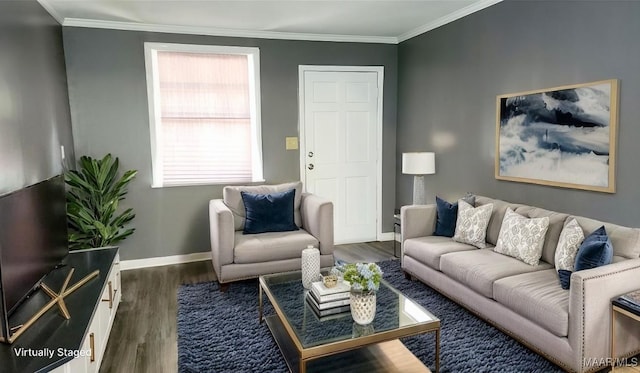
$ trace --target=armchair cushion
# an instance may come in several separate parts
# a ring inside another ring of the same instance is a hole
[[[244,234],[255,234],[269,232],[277,232],[294,231],[299,229],[294,221],[294,206],[295,188],[284,192],[264,194],[257,194],[241,191],[241,195],[245,209],[245,225],[243,231]]]
[[[223,190],[223,201],[228,208],[232,211],[234,219],[234,230],[244,230],[245,219],[246,215],[245,208],[241,195],[241,191],[258,194],[265,194],[283,192],[288,190],[295,189],[294,206],[294,219],[295,223],[298,227],[302,226],[302,221],[300,213],[301,200],[302,196],[302,183],[298,181],[276,185],[242,186],[226,186]]]
[[[253,235],[245,235],[240,231],[235,231],[234,263],[239,264],[268,262],[287,259],[300,258],[302,250],[309,245],[318,246],[319,241],[303,229],[287,232],[272,232]]]

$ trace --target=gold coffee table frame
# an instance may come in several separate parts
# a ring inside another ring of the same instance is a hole
[[[354,361],[358,361],[358,371],[409,372],[429,372],[431,371],[397,339],[435,331],[435,371],[439,373],[440,363],[440,320],[434,317],[430,320],[423,322],[375,333],[370,335],[336,341],[305,348],[300,341],[282,309],[280,304],[272,292],[265,278],[270,276],[259,276],[259,322],[266,321],[269,328],[284,357],[291,372],[307,373],[308,363],[316,359],[325,358],[313,366],[311,371],[335,371],[345,367],[338,360],[345,361],[343,354],[356,355],[350,358]],[[267,295],[276,313],[263,318],[263,293]],[[404,295],[383,280],[385,285],[399,294]],[[280,274],[285,276],[293,273]]]
[[[611,338],[610,343],[611,365],[611,371],[635,371],[630,368],[625,367],[616,369],[617,360],[618,358],[615,351],[615,339],[616,317],[618,314],[623,315],[639,322],[640,322],[640,315],[633,313],[618,306],[612,303],[611,314]]]

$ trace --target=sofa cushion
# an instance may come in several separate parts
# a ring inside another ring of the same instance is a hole
[[[255,235],[245,235],[240,231],[235,231],[234,263],[257,263],[296,258],[301,258],[301,253],[309,244],[318,247],[319,243],[317,239],[312,236],[304,230],[301,229],[297,231],[283,232],[272,232]]]
[[[576,256],[575,271],[585,270],[594,268],[609,264],[612,262],[613,250],[612,245],[604,226],[602,226],[586,237],[580,246]]]
[[[455,233],[453,237],[454,241],[470,244],[479,248],[484,248],[487,246],[486,241],[486,232],[488,223],[490,218],[493,205],[489,204],[475,208],[463,200],[462,199],[458,201],[458,215],[456,225]]]
[[[524,262],[530,265],[537,265],[540,259],[545,238],[549,223],[549,217],[533,218],[527,218],[515,212],[510,208],[507,208],[502,224],[498,241],[494,250],[499,253],[511,256]]]
[[[234,219],[234,230],[243,230],[245,221],[245,207],[241,195],[241,191],[257,194],[264,194],[284,192],[288,190],[295,189],[294,206],[294,221],[299,228],[302,224],[300,211],[302,191],[302,183],[298,181],[276,185],[242,186],[225,186],[223,189],[223,201],[228,208],[232,211]]]
[[[555,270],[550,269],[512,276],[500,279],[494,282],[493,289],[494,299],[503,305],[543,327],[555,335],[561,337],[568,336],[568,325],[569,291],[562,289],[558,283]]]
[[[604,226],[613,246],[613,255],[616,256],[631,259],[638,258],[640,255],[640,228],[631,228],[609,223],[607,223],[584,217],[573,216],[582,228],[586,237],[603,225]]]
[[[555,255],[554,264],[559,276],[561,287],[564,289],[569,289],[570,285],[570,274],[574,271],[575,265],[575,260],[578,250],[584,239],[584,233],[582,229],[574,218],[567,219],[567,221],[560,235]]]
[[[553,268],[549,263],[541,262],[536,266],[532,266],[511,257],[497,253],[490,248],[486,249],[451,253],[442,255],[440,259],[440,270],[452,278],[461,283],[466,285],[486,297],[493,298],[493,282],[502,278],[519,274],[532,272]]]
[[[531,206],[521,206],[513,210],[517,213],[528,218],[534,218],[549,217],[549,225],[543,247],[541,259],[549,263],[554,263],[554,257],[559,238],[564,226],[564,224],[569,215]]]
[[[501,200],[480,196],[476,196],[476,202],[475,206],[481,206],[489,203],[493,204],[492,214],[487,227],[486,241],[492,245],[496,245],[502,223],[507,207],[511,207],[511,209],[515,211],[519,207],[524,205],[506,202]]]
[[[437,212],[436,227],[433,236],[440,236],[451,237],[454,235],[456,226],[458,209],[458,202],[453,203],[453,204],[436,196],[436,206]],[[461,199],[473,206],[475,205],[475,196],[469,194]]]
[[[245,225],[243,231],[244,234],[255,234],[269,232],[276,232],[293,231],[299,229],[294,221],[294,208],[295,188],[284,192],[264,194],[257,194],[241,191],[241,195],[245,209]]]
[[[440,259],[442,255],[447,253],[471,250],[476,250],[477,248],[471,245],[454,241],[450,237],[434,236],[427,236],[423,237],[415,238],[405,240],[403,248],[404,255],[409,256],[422,263],[427,265],[433,269],[440,270]]]

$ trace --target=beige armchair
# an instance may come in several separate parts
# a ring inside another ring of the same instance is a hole
[[[302,193],[302,182],[295,182],[277,185],[247,186],[226,186],[223,191],[223,199],[211,200],[209,204],[210,231],[213,266],[219,281],[221,291],[226,291],[230,282],[257,277],[266,274],[297,270],[301,269],[301,252],[309,245],[319,248],[321,254],[320,258],[322,267],[329,267],[333,265],[334,234],[333,229],[333,205],[331,201],[313,194]],[[300,229],[296,231],[243,234],[245,211],[240,191],[263,194],[287,191],[295,188],[294,213],[295,223]]]

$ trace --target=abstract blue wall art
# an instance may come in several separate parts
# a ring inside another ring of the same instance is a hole
[[[496,179],[613,193],[615,192],[615,162],[618,95],[618,79],[608,80],[497,96],[496,150],[495,171]]]

